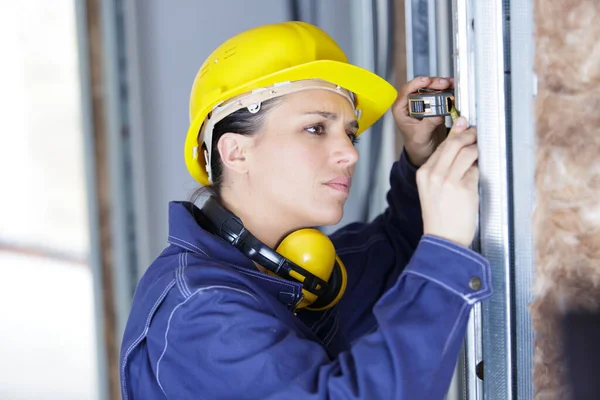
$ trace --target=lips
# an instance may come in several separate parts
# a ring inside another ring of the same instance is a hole
[[[340,176],[325,183],[325,185],[330,187],[338,191],[345,193],[349,193],[351,184],[351,178],[347,177]]]

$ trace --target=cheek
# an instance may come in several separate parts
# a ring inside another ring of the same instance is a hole
[[[285,186],[288,192],[296,192],[309,189],[306,185],[312,185],[317,177],[320,166],[322,164],[319,149],[301,142],[300,143],[291,141],[279,140],[281,141],[274,141],[267,146],[262,147],[257,160],[262,175],[273,183],[280,187]],[[270,182],[263,182],[268,185]]]

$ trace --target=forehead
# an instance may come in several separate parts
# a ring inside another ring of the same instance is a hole
[[[333,112],[345,115],[348,118],[354,118],[354,111],[349,101],[343,96],[337,93],[328,90],[314,89],[292,93],[282,97],[282,105],[302,111],[308,111],[319,108],[323,111]]]

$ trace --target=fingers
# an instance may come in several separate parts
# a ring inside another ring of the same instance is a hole
[[[471,171],[471,167],[474,167],[476,162],[478,158],[478,149],[476,144],[472,144],[462,148],[455,159],[449,170],[448,175],[449,179],[460,180],[464,178]]]
[[[435,169],[441,174],[447,175],[459,153],[465,147],[476,143],[476,133],[474,129],[470,129],[460,134],[448,139],[440,146],[441,150],[439,159],[436,163]]]
[[[418,91],[418,89],[428,87],[432,80],[432,78],[423,76],[424,77],[416,77],[401,87],[399,93],[398,97],[406,101],[406,97],[410,94]]]
[[[418,89],[425,88],[430,88],[438,90],[443,90],[453,86],[453,78],[435,77],[416,77],[403,86],[399,92],[399,97],[406,97],[410,94],[418,91]]]
[[[432,77],[416,77],[401,87],[397,98],[393,108],[398,111],[402,111],[406,115],[408,115],[408,94],[414,93],[423,88],[429,88],[439,90],[443,90],[453,86],[454,78]]]
[[[455,120],[448,135],[449,138],[455,136],[461,132],[465,131],[468,126],[468,122],[465,117],[460,116],[456,121]]]
[[[445,118],[443,117],[429,117],[427,118],[423,118],[422,122],[420,123],[425,124],[426,124],[434,128],[444,123],[445,122]]]
[[[453,84],[453,79],[442,77],[436,77],[438,78],[433,78],[431,79],[431,83],[428,87],[432,89],[440,90],[444,90],[449,88],[454,85]]]
[[[448,136],[448,140],[452,140],[459,137],[465,141],[461,143],[469,143],[460,148],[451,166],[449,166],[449,177],[452,179],[461,179],[465,178],[467,173],[471,173],[472,169],[478,158],[478,149],[476,144],[477,138],[476,128],[465,129],[467,122],[464,117],[459,117],[455,122]]]
[[[477,165],[475,164],[470,167],[466,172],[463,177],[463,181],[465,181],[468,185],[472,185],[473,187],[477,187],[479,182],[479,170]]]
[[[476,141],[476,133],[475,128],[470,129],[471,132],[467,133],[465,130],[467,126],[467,122],[464,117],[460,117],[454,123],[448,136],[431,156],[426,164],[431,168],[448,168],[462,147],[472,144]],[[454,139],[457,137],[462,137],[459,139]],[[446,176],[446,171],[442,171]],[[451,149],[447,149],[447,147],[451,147]],[[449,150],[452,154],[448,154]],[[441,165],[437,165],[441,162]]]

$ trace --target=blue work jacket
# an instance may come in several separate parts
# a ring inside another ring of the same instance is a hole
[[[120,360],[122,400],[195,399],[367,399],[442,400],[448,390],[466,330],[470,310],[475,303],[492,295],[489,262],[476,252],[440,238],[423,234],[419,199],[415,179],[416,170],[403,156],[392,166],[386,211],[369,223],[353,223],[330,235],[338,254],[345,264],[348,275],[348,285],[342,300],[335,306],[324,311],[292,310],[301,298],[301,285],[259,272],[251,260],[236,249],[201,228],[192,215],[190,202],[172,202],[169,207],[169,244],[143,275],[136,289],[123,339]]]

